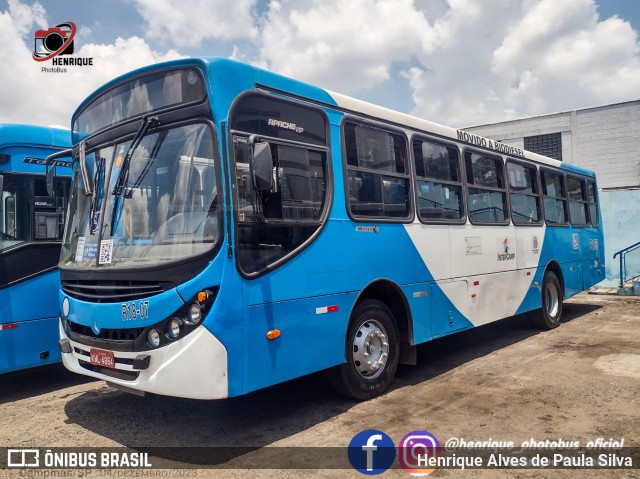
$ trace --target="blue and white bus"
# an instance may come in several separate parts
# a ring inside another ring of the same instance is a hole
[[[560,323],[563,300],[604,279],[603,250],[594,173],[568,164],[337,94],[233,61],[207,58],[181,60],[140,69],[107,83],[82,103],[72,118],[75,157],[81,173],[74,183],[61,257],[60,330],[64,365],[72,371],[101,379],[124,389],[174,396],[207,399],[235,396],[324,369],[339,392],[365,400],[387,390],[399,363],[414,363],[416,344],[528,311],[537,325],[552,329]]]
[[[45,159],[50,155],[69,148],[71,141],[71,132],[66,129],[0,123],[0,373],[56,362],[60,362],[59,335],[59,274],[57,270],[70,185],[71,170],[66,162],[58,160],[48,167],[58,170],[58,176],[52,178],[53,196],[48,193],[45,176],[47,169]]]

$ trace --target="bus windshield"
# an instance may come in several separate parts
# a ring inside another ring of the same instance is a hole
[[[161,129],[142,135],[137,146],[131,148],[132,139],[112,142],[87,151],[85,165],[92,184],[89,193],[80,176],[76,177],[72,194],[60,263],[60,267],[89,268],[116,268],[149,267],[204,253],[213,247],[218,237],[216,163],[211,126],[204,123],[193,123]],[[124,161],[128,151],[131,155],[129,162]],[[115,187],[120,183],[122,188]]]

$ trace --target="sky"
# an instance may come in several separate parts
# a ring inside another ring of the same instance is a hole
[[[121,0],[99,1],[73,0],[0,0],[0,122],[69,126],[73,111],[92,91],[118,75],[146,65],[187,56],[211,56],[232,58],[335,91],[453,127],[464,127],[581,108],[640,99],[640,0],[178,0]],[[67,66],[65,74],[42,71],[43,63],[32,60],[35,32],[69,21],[76,23],[75,57],[93,57],[93,66]]]

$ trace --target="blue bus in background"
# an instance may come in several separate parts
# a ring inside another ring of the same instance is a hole
[[[416,363],[416,344],[528,311],[535,325],[551,330],[560,324],[563,300],[604,279],[604,251],[595,175],[590,171],[508,145],[380,107],[227,59],[183,59],[134,71],[103,86],[83,102],[72,117],[75,175],[61,255],[60,329],[63,363],[71,371],[105,380],[122,389],[207,400],[239,395],[323,369],[337,390],[356,399],[372,398],[388,389],[399,363]]]
[[[60,160],[47,167],[45,160],[48,156],[70,148],[71,134],[67,129],[0,123],[0,373],[61,361],[58,339],[59,306],[58,302],[59,274],[57,270],[71,179],[70,163]],[[46,183],[47,168],[56,169],[59,175],[51,178],[53,191],[49,194]]]

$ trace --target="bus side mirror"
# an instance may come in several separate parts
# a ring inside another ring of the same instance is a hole
[[[272,189],[273,185],[273,161],[270,146],[268,142],[258,142],[250,145],[250,160],[252,181],[254,190],[259,191],[264,191]]]
[[[55,170],[55,166],[51,166],[51,168],[47,171],[45,179],[47,193],[48,193],[49,197],[53,198],[54,196],[54,186]]]

